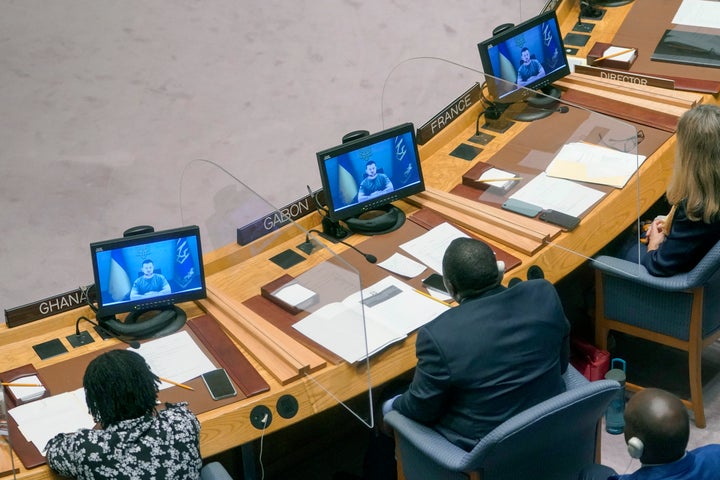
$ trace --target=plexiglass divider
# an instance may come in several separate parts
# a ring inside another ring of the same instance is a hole
[[[553,249],[563,250],[545,256],[545,262],[563,262],[568,255],[589,259],[603,247],[593,239],[611,240],[633,224],[639,227],[641,211],[640,165],[666,138],[663,134],[647,143],[646,155],[638,154],[638,145],[647,139],[645,133],[634,124],[596,112],[564,100],[559,89],[549,96],[542,90],[528,90],[516,84],[453,61],[435,57],[417,57],[400,62],[385,79],[381,104],[384,125],[392,125],[400,121],[411,121],[417,126],[419,139],[427,138],[420,150],[427,192],[417,196],[419,206],[454,205],[455,211],[481,218],[477,225],[493,225],[491,229],[478,228],[476,233],[502,249],[522,252],[521,256],[542,261],[543,254]],[[518,96],[531,99],[503,105],[495,102],[491,91],[503,90],[523,92]],[[641,228],[626,241],[628,247],[639,252]],[[579,218],[579,225],[559,226],[568,219],[551,211]],[[588,218],[593,218],[594,232],[587,227]],[[624,255],[623,248],[610,254]],[[541,222],[540,215],[554,223]],[[568,261],[577,266],[580,258]],[[528,237],[535,238],[535,243],[526,241]],[[566,274],[574,267],[563,269]],[[571,229],[575,235],[565,235]]]
[[[0,477],[10,479],[15,479],[17,470],[13,456],[12,445],[9,432],[7,405],[5,395],[5,388],[2,388],[0,395]]]
[[[181,177],[180,194],[182,224],[200,226],[206,265],[222,264],[221,276],[206,266],[208,299],[202,306],[232,325],[228,331],[260,364],[278,386],[299,380],[311,382],[325,392],[324,398],[307,398],[308,402],[336,402],[345,406],[352,414],[369,427],[374,426],[364,295],[359,271],[334,251],[332,242],[311,229],[306,229],[218,164],[207,160],[194,160],[187,164]],[[271,218],[278,229],[241,246],[237,242],[237,230],[264,218]],[[287,319],[292,319],[293,327],[303,334],[293,338],[293,332],[287,330]],[[340,368],[351,369],[351,373],[339,374],[329,372]]]
[[[641,218],[639,167],[644,157],[637,154],[643,135],[634,125],[546,95],[541,91],[527,91],[540,107],[523,102],[498,108],[492,102],[487,83],[496,88],[523,88],[470,67],[439,58],[423,57],[402,61],[387,75],[381,99],[383,128],[411,121],[417,128],[427,190],[408,200],[422,207],[442,205],[456,212],[479,216],[492,232],[477,228],[475,232],[503,250],[520,251],[524,262],[544,257],[556,261],[572,256],[583,261],[602,247],[586,241],[593,234],[583,222],[592,214],[594,227],[618,233],[627,226],[627,217]],[[320,387],[327,397],[315,401],[341,403],[367,426],[375,425],[369,353],[375,349],[374,333],[367,323],[366,297],[383,292],[364,290],[360,271],[336,252],[346,250],[313,229],[320,219],[296,222],[246,184],[212,161],[194,160],[187,165],[181,178],[180,197],[182,224],[198,224],[210,264],[222,265],[222,276],[210,268],[207,281],[210,302],[222,306],[222,315],[238,325],[236,340],[250,352],[256,342],[272,345],[268,358],[256,358],[280,385],[300,378]],[[289,315],[294,315],[293,326],[305,340],[293,339],[257,309],[253,299],[261,295],[261,286],[265,286],[265,294]],[[237,229],[257,222],[264,217],[284,226],[242,246],[238,245]],[[579,226],[558,226],[565,218],[550,218],[555,224],[534,219],[540,211],[558,211],[580,219]],[[354,382],[363,386],[357,391],[327,371],[341,368],[353,368]],[[484,179],[482,171],[475,180],[487,184],[479,188],[470,181],[475,168],[487,168],[495,178]],[[521,215],[508,206],[537,206],[538,213]],[[294,379],[274,364],[274,359],[298,372]],[[608,205],[607,198],[624,209],[617,217]],[[525,121],[528,113],[542,109],[533,121]],[[317,344],[333,345],[334,353],[317,348]],[[437,128],[425,139],[419,131]],[[575,236],[564,234],[577,228]]]

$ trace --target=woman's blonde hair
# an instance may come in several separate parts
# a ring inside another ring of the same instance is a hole
[[[692,221],[704,220],[707,224],[720,216],[720,107],[713,105],[699,105],[684,113],[678,122],[676,158],[673,171],[666,194],[670,204],[675,205],[685,200],[687,216]]]

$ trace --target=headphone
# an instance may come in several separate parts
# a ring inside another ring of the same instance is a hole
[[[344,221],[352,232],[368,235],[374,235],[388,233],[397,229],[405,222],[405,214],[401,209],[391,206],[377,210],[385,212],[374,216],[369,216],[366,212],[367,217],[363,218],[357,217],[349,218]]]
[[[156,338],[164,336],[179,330],[186,322],[186,315],[184,311],[175,305],[169,308],[161,310],[153,316],[138,322],[139,315],[135,312],[130,313],[123,322],[116,319],[109,319],[102,322],[102,326],[116,335],[128,337],[133,339]]]
[[[504,276],[506,266],[504,261],[500,260],[496,260],[496,264],[498,271],[498,283],[501,282]]]
[[[628,440],[627,445],[628,452],[631,458],[638,459],[642,456],[644,449],[644,443],[637,437],[633,437]]]

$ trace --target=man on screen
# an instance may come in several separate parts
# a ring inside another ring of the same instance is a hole
[[[130,294],[130,299],[135,300],[162,295],[170,294],[171,290],[170,285],[163,275],[154,272],[154,265],[151,259],[145,259],[142,265],[142,276],[138,277],[133,284]]]
[[[532,57],[528,47],[523,47],[521,51],[521,63],[518,68],[517,83],[520,86],[524,86],[529,84],[542,77],[546,74],[542,64],[536,59]]]
[[[359,187],[358,196],[358,201],[365,201],[393,191],[394,188],[392,183],[388,176],[377,171],[377,166],[373,160],[369,160],[366,164],[365,176]]]

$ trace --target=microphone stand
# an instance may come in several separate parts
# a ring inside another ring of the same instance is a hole
[[[324,232],[314,229],[312,229],[307,232],[305,242],[298,247],[304,252],[308,254],[311,253],[314,248],[314,246],[310,238],[310,233],[316,233],[322,236]],[[337,242],[342,244],[354,250],[364,257],[368,262],[373,264],[377,262],[377,257],[371,254],[368,254],[360,250],[353,245],[342,240],[336,239]]]
[[[105,328],[101,325],[95,322],[84,316],[80,316],[76,322],[76,337],[80,337],[81,333],[79,329],[79,323],[82,319],[95,326],[96,330],[103,335],[109,337],[114,338],[128,344],[131,348],[136,349],[140,349],[140,344],[138,341],[126,339]]]

